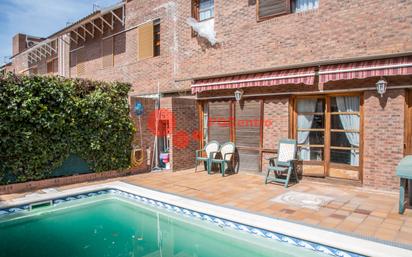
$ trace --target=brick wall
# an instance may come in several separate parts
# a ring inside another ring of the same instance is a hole
[[[403,156],[404,130],[405,90],[388,90],[383,99],[373,91],[366,91],[364,94],[364,169],[363,182],[365,186],[387,190],[397,190],[399,187],[399,180],[396,176],[395,169],[399,161]]]
[[[84,44],[77,46],[72,46],[72,52],[79,47],[83,47],[82,51],[85,53],[85,74],[79,76],[76,71],[76,63],[72,63],[70,69],[71,76],[110,81],[117,80],[131,83],[133,86],[131,94],[148,94],[157,92],[157,86],[159,82],[161,92],[176,91],[177,89],[173,82],[173,36],[174,26],[172,13],[167,5],[168,1],[164,0],[149,1],[131,1],[126,4],[126,31],[114,36],[114,63],[112,67],[103,68],[102,55],[101,51],[102,37],[97,37],[94,39],[90,39]],[[138,26],[143,23],[160,17],[161,23],[160,27],[161,33],[161,52],[160,56],[139,60],[138,57]],[[123,28],[118,26],[111,32],[107,32],[104,37],[111,36],[123,30]]]
[[[28,65],[27,57],[24,55],[18,55],[13,59],[12,64],[11,70],[16,73],[21,73],[27,70],[29,66]]]
[[[199,141],[197,136],[199,133],[199,127],[198,123],[199,118],[195,99],[174,98],[172,102],[173,108],[173,112],[176,118],[176,128],[173,134],[172,140],[173,144],[173,169],[176,171],[195,167],[195,151],[199,149]]]
[[[263,148],[266,149],[274,150],[278,148],[278,143],[281,138],[288,138],[289,128],[289,96],[278,97],[264,100],[264,114],[263,118],[264,122],[263,131]],[[262,172],[266,171],[268,163],[265,158],[273,156],[273,153],[263,153],[262,160]],[[270,124],[271,125],[265,125],[265,123]]]
[[[412,1],[396,0],[347,0],[343,1],[329,0],[319,0],[319,9],[302,13],[294,13],[277,17],[261,22],[256,22],[256,5],[248,6],[248,0],[215,0],[215,30],[217,34],[218,45],[214,47],[206,47],[198,42],[196,38],[191,38],[190,29],[184,17],[190,17],[190,1],[184,0],[179,0],[179,40],[181,44],[179,50],[179,68],[178,79],[185,79],[268,68],[278,66],[295,65],[326,60],[331,60],[396,53],[412,51],[412,15]]]

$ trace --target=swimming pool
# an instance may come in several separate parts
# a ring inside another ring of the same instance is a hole
[[[258,220],[253,215],[246,216],[252,225],[241,222],[243,213],[235,211],[221,209],[222,218],[214,215],[216,207],[198,202],[143,189],[137,190],[129,185],[102,185],[99,190],[90,192],[90,188],[85,188],[83,193],[63,192],[43,198],[39,206],[45,206],[50,201],[54,206],[30,209],[34,205],[27,202],[0,210],[0,256],[57,256],[61,257],[72,256],[200,256],[333,256],[362,256],[349,251],[275,232],[264,228],[265,224],[271,226],[263,217]],[[252,226],[263,221],[262,226]],[[291,224],[289,230],[296,230]],[[159,197],[168,201],[158,201]],[[316,235],[317,231],[313,230],[311,234]],[[229,214],[231,219],[224,218]],[[323,236],[328,237],[328,231]]]

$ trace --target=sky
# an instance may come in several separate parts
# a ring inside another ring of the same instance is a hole
[[[7,61],[6,56],[10,57],[12,54],[12,38],[15,34],[20,33],[41,37],[46,37],[63,28],[67,25],[67,22],[73,22],[78,20],[87,15],[93,11],[93,3],[105,8],[120,1],[121,0],[0,0],[0,65]]]

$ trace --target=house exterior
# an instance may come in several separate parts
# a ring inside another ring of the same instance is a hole
[[[240,1],[204,0],[167,0],[141,1],[131,0],[97,11],[56,33],[39,43],[14,55],[12,66],[16,72],[39,73],[54,73],[65,76],[107,80],[119,80],[132,83],[131,106],[138,102],[144,106],[142,133],[143,143],[136,139],[146,156],[142,169],[151,161],[144,150],[153,149],[154,135],[160,138],[163,151],[168,150],[172,170],[194,167],[194,152],[211,140],[235,142],[238,149],[240,172],[264,172],[267,166],[266,158],[275,154],[279,139],[286,137],[297,139],[299,147],[299,170],[303,175],[387,190],[397,190],[400,181],[395,174],[396,163],[405,155],[412,152],[411,120],[412,92],[412,2],[400,0],[381,1],[371,0],[360,1],[306,0],[244,0]],[[158,92],[162,95],[160,102],[161,111],[156,113]],[[378,93],[376,84],[385,86],[386,92]],[[153,120],[160,120],[157,127],[153,129]],[[140,124],[138,117],[133,114],[136,124]],[[238,102],[235,93],[241,98]]]

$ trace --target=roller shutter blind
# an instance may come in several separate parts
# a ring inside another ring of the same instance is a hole
[[[236,145],[240,147],[253,147],[258,148],[260,147],[261,127],[260,125],[261,121],[261,105],[260,101],[256,100],[249,100],[249,101],[236,102],[236,125],[235,123],[236,131]]]
[[[235,124],[236,142],[236,146],[238,147],[240,170],[245,171],[258,172],[260,168],[260,153],[261,129],[261,112],[262,106],[260,100],[244,100],[236,103],[236,120]]]
[[[258,13],[259,19],[271,17],[284,14],[290,13],[291,8],[290,5],[290,0],[259,0],[258,3]]]
[[[230,141],[230,125],[231,127],[230,118],[231,115],[230,110],[230,102],[224,101],[226,102],[209,102],[209,120],[208,124],[209,130],[209,142],[215,140],[222,144],[226,142]]]
[[[260,152],[257,150],[251,150],[238,148],[239,160],[239,169],[242,173],[242,171],[253,172],[259,172],[260,170],[260,159],[261,161]]]

